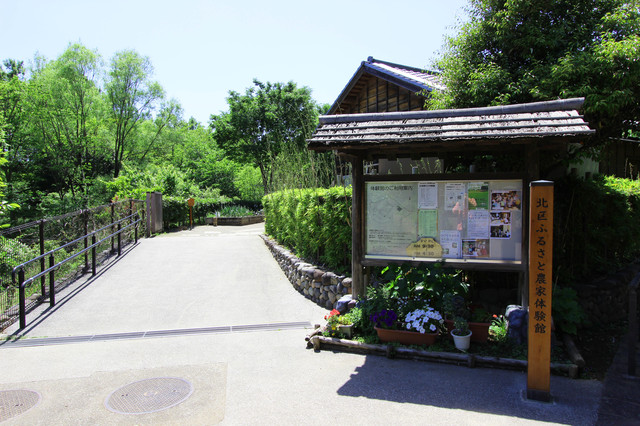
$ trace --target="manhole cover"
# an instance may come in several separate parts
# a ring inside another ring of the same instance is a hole
[[[106,407],[111,411],[122,414],[143,414],[157,412],[174,406],[186,400],[193,393],[193,388],[190,382],[180,378],[161,377],[142,380],[128,384],[111,393],[105,402]]]
[[[10,390],[6,391],[0,391],[0,422],[4,421],[24,413],[38,404],[41,398],[40,394],[38,392],[27,390]]]

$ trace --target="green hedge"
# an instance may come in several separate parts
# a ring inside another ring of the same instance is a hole
[[[331,270],[342,273],[350,271],[351,253],[351,225],[350,221],[351,199],[351,187],[334,187],[327,189],[304,189],[286,190],[272,193],[265,196],[262,201],[265,214],[265,232],[274,238],[280,243],[290,248],[299,256],[324,265]]]

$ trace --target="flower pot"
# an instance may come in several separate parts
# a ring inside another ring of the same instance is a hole
[[[386,329],[374,327],[381,342],[388,343],[398,343],[406,345],[429,345],[434,344],[438,336],[438,333],[421,333],[413,331],[398,330],[392,329]]]
[[[485,323],[469,322],[468,324],[469,330],[473,332],[471,339],[473,342],[482,343],[487,343],[489,335],[489,329],[490,323]]]
[[[453,338],[454,342],[455,345],[458,350],[465,351],[469,349],[472,337],[472,332],[473,331],[469,330],[467,335],[463,335],[461,336],[454,333],[457,330],[452,330],[450,333]]]
[[[351,324],[349,325],[338,325],[338,332],[344,337],[348,339],[351,339],[353,335],[353,325]]]

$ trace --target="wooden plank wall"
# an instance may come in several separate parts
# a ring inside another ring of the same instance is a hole
[[[371,113],[389,112],[400,111],[417,111],[424,110],[425,97],[418,96],[408,90],[377,77],[365,74],[358,81],[352,90],[341,104],[338,110],[338,114]]]
[[[629,141],[616,140],[611,142],[606,148],[599,167],[601,173],[607,175],[614,175],[618,177],[637,179],[640,173],[640,143]]]

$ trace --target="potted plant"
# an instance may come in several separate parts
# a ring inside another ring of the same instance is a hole
[[[395,342],[407,345],[431,345],[435,342],[440,332],[444,327],[444,322],[441,314],[433,308],[427,306],[423,309],[416,309],[406,314],[403,321],[399,321],[396,313],[392,310],[383,310],[371,316],[371,319],[375,324],[374,328],[381,342]]]
[[[482,306],[476,306],[472,307],[471,314],[471,318],[469,322],[469,328],[473,333],[471,340],[478,343],[485,343],[488,341],[489,333],[489,328],[491,324],[492,315],[487,312]]]
[[[446,293],[443,297],[442,305],[445,316],[444,322],[448,334],[454,329],[454,322],[456,318],[460,317],[464,319],[469,319],[469,312],[464,297],[461,295],[450,293]]]
[[[454,324],[454,329],[450,333],[453,338],[455,346],[458,350],[465,351],[469,349],[472,335],[472,331],[469,329],[469,325],[466,319],[462,317],[456,317]]]

